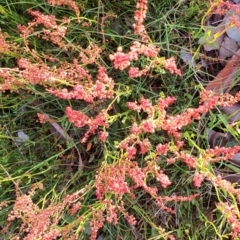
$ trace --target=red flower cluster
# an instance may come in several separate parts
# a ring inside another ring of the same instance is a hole
[[[24,233],[26,234],[24,238],[25,240],[40,239],[48,239],[52,240],[57,238],[57,237],[61,236],[61,230],[56,227],[58,220],[59,216],[62,212],[65,206],[61,203],[54,205],[53,204],[44,209],[41,209],[36,205],[32,202],[31,195],[23,194],[19,194],[15,202],[13,209],[9,215],[7,221],[12,223],[16,219],[21,220],[22,224],[19,230],[20,234]]]
[[[156,147],[156,154],[159,155],[166,155],[169,149],[169,144],[158,144]]]
[[[77,72],[80,72],[84,74],[77,76],[77,78],[83,78],[84,76],[88,77],[89,82],[86,82],[82,81],[82,84],[78,83],[74,84],[73,89],[69,90],[65,88],[60,89],[52,88],[48,89],[47,91],[52,94],[60,98],[65,99],[74,99],[83,100],[86,102],[93,103],[97,98],[100,99],[106,99],[113,98],[114,94],[114,83],[113,79],[109,77],[106,73],[106,69],[104,67],[100,67],[98,70],[97,79],[93,84],[91,78],[85,70],[80,67],[75,65]],[[74,80],[70,79],[69,79],[68,83]],[[73,81],[76,83],[77,79]]]
[[[147,74],[149,70],[159,66],[169,70],[170,73],[175,74],[181,76],[181,71],[177,68],[175,60],[176,59],[172,57],[169,59],[162,60],[162,59],[157,57],[158,53],[159,53],[160,49],[153,45],[149,44],[142,44],[136,41],[135,40],[130,48],[130,52],[124,53],[123,52],[122,46],[118,48],[116,53],[112,54],[109,55],[110,60],[113,61],[114,67],[115,69],[124,70],[130,66],[132,62],[137,61],[140,55],[144,55],[144,56],[148,57],[149,64],[144,67],[143,69],[139,69],[138,67],[130,67],[128,71],[129,76],[133,78],[135,77],[139,77]]]
[[[98,238],[97,237],[98,230],[102,228],[104,224],[105,220],[104,216],[103,215],[103,211],[105,210],[100,209],[96,209],[92,214],[92,220],[90,221],[91,233],[90,240],[94,240]]]
[[[47,0],[47,2],[53,6],[57,5],[59,6],[66,5],[73,9],[77,17],[78,15],[79,17],[80,12],[78,7],[75,1],[71,0]]]
[[[0,29],[0,53],[8,52],[9,50],[9,46],[6,42],[2,32],[1,31]]]
[[[149,66],[145,66],[144,69],[141,70],[137,67],[130,67],[128,71],[128,73],[129,77],[133,78],[137,77],[141,77],[142,76],[147,75],[147,73],[149,70]]]
[[[75,126],[80,128],[85,126],[86,124],[89,128],[84,135],[83,139],[80,141],[84,144],[87,140],[89,136],[89,134],[94,134],[98,128],[98,127],[102,127],[107,128],[108,126],[107,120],[108,118],[106,113],[105,112],[101,112],[93,118],[90,118],[85,114],[79,111],[71,109],[72,108],[68,107],[66,109],[66,115],[71,123],[73,123]],[[105,141],[108,135],[108,133],[104,132],[100,132],[100,140],[101,140]]]
[[[198,172],[195,172],[193,179],[193,185],[198,188],[200,188],[204,179],[205,179],[204,175]]]
[[[147,6],[148,2],[147,0],[138,0],[136,6],[136,10],[134,14],[134,18],[136,22],[136,24],[133,24],[134,32],[136,34],[140,35],[141,38],[143,42],[148,42],[149,40],[146,30],[144,25],[143,25],[145,17],[146,17],[147,10]]]
[[[106,193],[110,192],[115,195],[119,198],[121,199],[123,195],[123,194],[131,192],[130,191],[130,190],[127,183],[125,179],[126,173],[126,166],[118,164],[110,165],[107,166],[103,164],[102,165],[96,176],[95,184],[96,190],[96,195],[99,200],[103,200]]]
[[[67,107],[66,110],[66,115],[71,123],[73,123],[75,126],[80,128],[88,124],[90,120],[88,116],[83,113],[79,111],[74,110],[69,107]]]
[[[97,59],[99,59],[102,52],[102,49],[95,44],[91,44],[93,45],[89,45],[86,49],[82,48],[81,49],[80,53],[79,54],[80,59],[81,57],[81,62],[85,65],[89,64],[93,64],[96,63]]]
[[[239,238],[240,236],[240,225],[239,212],[238,207],[234,205],[230,205],[230,204],[225,202],[221,202],[216,205],[221,212],[226,218],[232,229],[232,235],[233,239]]]
[[[55,44],[65,49],[67,48],[67,46],[62,40],[65,35],[66,35],[67,27],[66,27],[62,25],[58,25],[56,22],[55,16],[53,15],[45,15],[38,11],[34,11],[30,9],[29,8],[28,13],[34,17],[33,21],[29,23],[27,27],[25,26],[19,25],[18,28],[24,40],[26,46],[28,46],[28,42],[27,38],[35,31],[34,28],[40,25],[44,26],[43,30],[42,39],[50,41]],[[33,55],[37,58],[38,58],[36,54]],[[64,24],[64,19],[62,21]]]
[[[209,149],[205,150],[205,152],[202,157],[205,159],[205,163],[206,165],[213,162],[218,162],[222,160],[227,160],[232,159],[232,158],[236,153],[240,152],[240,146],[234,146],[232,147],[216,147],[213,149]]]
[[[114,68],[117,69],[123,70],[130,66],[131,62],[136,61],[138,60],[139,56],[139,55],[143,55],[147,57],[152,57],[150,58],[156,57],[159,51],[159,50],[156,46],[152,45],[148,44],[150,45],[141,44],[140,42],[136,41],[135,40],[130,48],[130,51],[127,53],[123,53],[122,50],[124,50],[120,47],[118,48],[116,53],[112,54],[109,55],[110,60],[113,61],[114,65]],[[137,68],[131,68],[133,69],[129,72],[133,74],[133,71],[139,72],[141,70],[137,70]],[[142,69],[143,72],[147,70],[147,68],[143,71]]]
[[[165,59],[163,63],[163,67],[168,70],[171,74],[175,74],[180,76],[182,75],[181,71],[177,68],[176,64],[175,59],[176,58],[172,57],[168,59]]]

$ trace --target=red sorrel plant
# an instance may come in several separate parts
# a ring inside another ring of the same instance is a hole
[[[229,159],[240,150],[240,146],[225,148],[203,149],[190,139],[185,139],[183,133],[187,127],[218,106],[230,106],[240,100],[240,94],[233,96],[227,94],[217,95],[212,92],[202,91],[199,98],[199,105],[194,108],[187,108],[179,114],[170,114],[169,109],[176,102],[176,98],[170,96],[151,99],[143,95],[139,98],[133,100],[131,94],[134,90],[130,89],[115,78],[117,73],[126,72],[129,79],[144,77],[150,77],[150,73],[165,73],[164,69],[177,76],[183,75],[176,65],[174,56],[167,59],[159,56],[160,49],[151,40],[144,25],[144,21],[148,8],[146,0],[137,0],[133,27],[135,38],[128,47],[118,47],[116,52],[109,52],[96,41],[81,45],[75,39],[71,39],[71,28],[77,23],[87,34],[97,22],[82,15],[77,2],[73,1],[48,1],[48,5],[59,6],[65,5],[74,11],[75,16],[59,18],[30,8],[27,13],[34,19],[24,25],[19,25],[18,30],[22,41],[19,45],[9,40],[6,34],[0,32],[0,53],[4,56],[11,52],[16,56],[17,64],[14,68],[0,67],[1,92],[31,93],[45,96],[49,93],[66,106],[62,117],[66,116],[69,122],[82,133],[74,146],[91,147],[91,137],[96,136],[95,141],[100,142],[103,151],[101,162],[96,164],[97,168],[95,178],[77,190],[67,194],[65,190],[57,192],[60,196],[53,199],[37,199],[36,194],[44,190],[43,184],[34,184],[29,191],[21,191],[21,182],[17,182],[9,175],[16,188],[16,197],[2,230],[4,234],[16,223],[19,229],[13,231],[11,239],[78,239],[90,234],[90,239],[95,239],[106,224],[116,225],[125,221],[136,237],[142,230],[138,225],[140,218],[134,208],[142,193],[161,210],[170,216],[176,214],[173,203],[197,201],[200,196],[199,189],[204,181],[209,182],[215,187],[218,197],[218,208],[229,222],[233,237],[240,237],[239,224],[239,190],[229,182],[214,174],[213,163]],[[174,188],[174,178],[164,169],[174,169],[177,164],[183,166],[193,180],[193,189],[190,194],[168,194],[167,189]],[[62,131],[61,126],[56,124],[59,115],[50,117],[46,114],[47,108],[41,108],[38,114],[40,123],[45,124],[50,123],[67,140],[73,139]],[[111,133],[112,126],[122,117],[126,117],[128,128],[117,137]],[[174,229],[165,229],[148,221],[163,239],[177,239]],[[34,48],[34,41],[39,41],[59,50],[59,56],[49,53],[46,48],[41,51]],[[80,175],[87,171],[87,161],[82,158],[78,165]],[[118,102],[124,105],[123,112],[115,110]],[[10,202],[2,202],[1,207],[11,206]],[[165,136],[162,141],[156,140],[157,135]],[[191,153],[189,149],[190,142],[194,149]]]

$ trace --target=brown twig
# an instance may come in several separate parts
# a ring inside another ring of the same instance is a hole
[[[83,163],[81,155],[79,150],[76,145],[74,141],[62,128],[58,123],[51,119],[48,115],[44,113],[44,114],[47,120],[48,119],[50,120],[48,121],[52,126],[61,136],[63,138],[67,141],[71,143],[77,152],[78,156],[78,170],[81,170],[83,166]]]
[[[55,129],[66,141],[70,141],[73,145],[73,146],[77,152],[78,156],[78,170],[81,170],[83,166],[83,164],[80,152],[77,147],[75,143],[71,137],[65,132],[64,131],[61,127],[57,122],[53,122],[51,121],[50,123]]]

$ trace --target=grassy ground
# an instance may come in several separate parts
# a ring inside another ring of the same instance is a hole
[[[199,51],[198,39],[201,35],[200,22],[209,6],[208,1],[149,1],[145,25],[152,43],[159,48],[161,57],[176,57],[178,66],[182,72],[182,77],[173,75],[161,68],[139,78],[130,78],[126,71],[118,71],[113,68],[108,56],[116,51],[117,47],[122,46],[125,52],[137,37],[133,32],[132,25],[136,1],[76,1],[80,11],[79,17],[67,6],[51,6],[44,1],[21,1],[2,0],[0,4],[0,26],[7,39],[16,45],[19,51],[2,53],[0,63],[2,69],[16,67],[17,61],[21,56],[35,62],[33,54],[26,50],[23,38],[16,29],[19,24],[25,25],[33,18],[27,13],[27,9],[38,10],[43,13],[55,15],[59,23],[64,16],[71,20],[65,24],[68,28],[64,41],[70,45],[69,49],[62,48],[51,42],[41,39],[41,25],[34,30],[39,33],[29,35],[29,47],[42,57],[44,53],[53,56],[61,61],[52,63],[46,59],[44,60],[52,70],[61,66],[61,62],[69,63],[78,57],[80,52],[90,45],[97,44],[102,50],[100,58],[90,64],[83,65],[93,76],[97,75],[96,69],[99,65],[106,67],[108,73],[114,80],[114,98],[107,100],[98,99],[91,103],[77,99],[66,100],[55,97],[46,91],[46,86],[27,84],[9,91],[1,92],[0,101],[1,110],[0,127],[1,140],[0,145],[0,202],[9,201],[0,211],[0,226],[2,239],[27,239],[29,233],[26,229],[27,221],[29,230],[34,224],[26,213],[20,211],[22,216],[10,221],[9,215],[13,208],[17,196],[31,196],[38,216],[49,216],[55,227],[68,233],[55,239],[88,239],[92,233],[91,220],[96,219],[100,222],[99,215],[106,210],[106,204],[95,197],[95,177],[105,170],[103,166],[112,164],[117,166],[122,152],[115,147],[129,135],[129,131],[133,121],[138,121],[147,117],[143,114],[131,112],[126,106],[127,101],[137,101],[143,96],[156,104],[159,97],[176,96],[176,102],[168,108],[167,112],[173,116],[182,113],[189,107],[198,107],[199,93],[205,85],[197,78],[199,70],[184,63],[180,58],[181,49],[191,51],[197,55]],[[105,222],[98,232],[98,239],[167,239],[171,235],[178,239],[228,239],[231,231],[226,219],[217,211],[216,202],[224,200],[234,201],[225,192],[216,188],[207,180],[200,189],[193,186],[192,179],[195,171],[180,161],[170,165],[166,161],[169,156],[162,156],[157,160],[157,164],[169,178],[172,183],[167,189],[158,187],[159,195],[172,197],[199,194],[197,198],[187,201],[164,201],[165,205],[173,209],[176,214],[171,214],[161,209],[152,196],[141,188],[134,189],[135,199],[125,193],[120,200],[109,192],[107,199],[112,199],[120,208],[122,200],[127,212],[134,215],[137,222],[135,226],[126,221],[124,213],[118,215],[118,225]],[[87,129],[74,127],[67,119],[65,112],[67,105],[84,113],[93,118],[104,109],[108,109],[109,136],[107,142],[101,142],[98,137],[99,129],[84,143],[80,142]],[[207,125],[212,126],[215,119],[200,122],[195,121],[182,129],[182,138],[185,142],[184,151],[195,156],[199,155],[199,148],[205,149],[208,145],[203,126]],[[158,143],[174,142],[173,137],[160,130],[147,135],[152,145],[151,154]],[[36,113],[45,113],[58,123],[58,131],[51,122],[41,124]],[[136,159],[138,166],[143,168],[152,155],[139,154]],[[71,205],[63,205],[65,196],[81,191]],[[74,216],[70,214],[73,204],[81,201],[81,207]],[[149,187],[157,184],[153,175],[146,180]],[[143,57],[138,62],[142,66],[148,65],[148,59]],[[76,147],[79,151],[85,168],[79,169],[79,156]],[[52,239],[40,235],[34,239]],[[209,171],[213,171],[214,165],[209,165]],[[35,187],[35,194],[28,194]],[[82,22],[88,24],[87,28],[82,26]],[[41,231],[46,233],[51,227]],[[127,181],[132,184],[130,177]],[[237,168],[231,167],[234,172]],[[67,137],[66,132],[71,138]]]

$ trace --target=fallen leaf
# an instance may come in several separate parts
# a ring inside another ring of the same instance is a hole
[[[236,20],[240,20],[239,19],[238,13],[235,12],[231,10],[227,12],[225,17],[226,27],[226,32],[230,39],[231,38],[233,40],[237,42],[240,42],[240,29],[235,26],[229,27],[231,20],[232,17],[236,19]]]
[[[224,36],[224,40],[221,45],[219,52],[219,56],[223,59],[225,59],[229,57],[232,57],[234,54],[238,49],[239,48],[237,42],[230,38],[226,36],[225,38]]]
[[[180,53],[180,57],[183,61],[183,62],[187,64],[191,67],[195,66],[196,64],[195,60],[193,58],[192,54],[183,49],[182,49]]]

